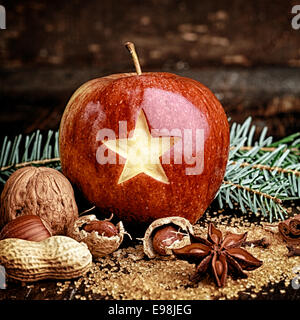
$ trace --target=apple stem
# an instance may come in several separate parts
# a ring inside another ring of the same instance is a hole
[[[131,42],[126,42],[125,45],[132,57],[136,71],[137,75],[141,75],[142,73],[139,61],[135,48],[134,44]]]

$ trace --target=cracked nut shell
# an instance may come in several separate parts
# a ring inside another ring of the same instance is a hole
[[[78,218],[74,223],[72,231],[70,232],[70,236],[77,241],[86,243],[93,256],[94,259],[100,258],[109,254],[117,250],[122,242],[125,234],[126,233],[122,222],[120,222],[115,226],[118,232],[116,235],[108,236],[103,235],[105,234],[99,234],[97,230],[86,231],[86,226],[95,222],[99,221],[95,215],[88,215]],[[107,220],[103,222],[108,222]]]

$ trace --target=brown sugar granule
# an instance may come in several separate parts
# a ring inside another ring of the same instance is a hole
[[[173,257],[149,259],[144,255],[142,244],[131,247],[120,249],[108,256],[102,258],[98,261],[94,262],[90,272],[75,282],[75,288],[84,287],[83,293],[74,295],[76,299],[95,299],[95,296],[104,299],[131,300],[190,300],[237,299],[242,295],[251,299],[257,298],[259,293],[265,295],[273,291],[273,287],[266,291],[265,286],[275,284],[283,281],[286,287],[290,286],[295,274],[293,270],[300,262],[299,257],[287,257],[287,250],[286,245],[278,234],[267,231],[259,224],[254,224],[241,217],[228,218],[221,215],[211,217],[200,224],[195,225],[195,233],[206,237],[208,223],[213,222],[224,234],[228,231],[236,233],[248,232],[248,240],[267,238],[271,244],[268,248],[263,248],[250,246],[246,249],[257,258],[263,261],[263,265],[259,268],[248,273],[248,278],[236,280],[228,276],[225,288],[217,288],[212,278],[208,275],[199,282],[193,282],[192,277],[195,273],[195,265],[186,262],[181,260],[177,260]],[[284,289],[279,293],[284,294]]]

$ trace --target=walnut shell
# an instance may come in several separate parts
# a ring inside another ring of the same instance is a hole
[[[103,235],[99,235],[97,231],[88,232],[83,229],[84,225],[92,221],[98,221],[95,215],[87,215],[79,218],[75,221],[72,231],[70,233],[70,237],[71,237],[79,242],[83,242],[86,243],[90,251],[95,259],[100,258],[109,254],[117,250],[122,242],[125,234],[126,233],[121,220],[116,226],[118,230],[118,234],[114,236],[108,237]]]
[[[44,167],[34,167],[30,166],[19,169],[12,174],[5,184],[1,197],[0,222],[0,226],[2,226],[19,216],[28,215],[37,215],[48,223],[54,235],[67,235],[69,226],[73,225],[74,221],[78,218],[78,210],[74,195],[72,185],[64,175],[55,169]]]
[[[172,249],[178,249],[190,244],[191,243],[190,238],[190,234],[194,234],[193,228],[191,223],[186,219],[182,217],[176,216],[167,217],[158,219],[152,222],[147,229],[144,236],[143,241],[143,248],[146,255],[150,258],[154,258],[160,256],[153,248],[153,236],[155,233],[155,231],[163,226],[172,225],[177,225],[184,234],[183,238],[181,240],[177,240],[167,247],[165,249],[167,255],[172,255]]]

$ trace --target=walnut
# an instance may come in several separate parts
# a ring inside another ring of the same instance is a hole
[[[125,230],[121,221],[112,229],[117,229],[117,233],[106,232],[111,228],[111,223],[105,225],[104,228],[100,228],[103,230],[99,235],[99,229],[94,226],[94,222],[101,222],[105,223],[108,221],[99,221],[95,215],[87,215],[81,217],[76,220],[73,227],[72,232],[70,232],[70,236],[79,242],[83,242],[86,243],[89,249],[92,254],[94,259],[100,258],[113,252],[117,250],[122,242],[125,234],[129,234]]]
[[[78,217],[78,209],[75,201],[74,192],[71,184],[65,176],[55,169],[44,167],[34,167],[30,166],[19,169],[12,174],[5,184],[1,197],[0,222],[0,227],[19,216],[28,215],[37,215],[48,223],[52,230],[54,235],[68,235],[68,229]]]

